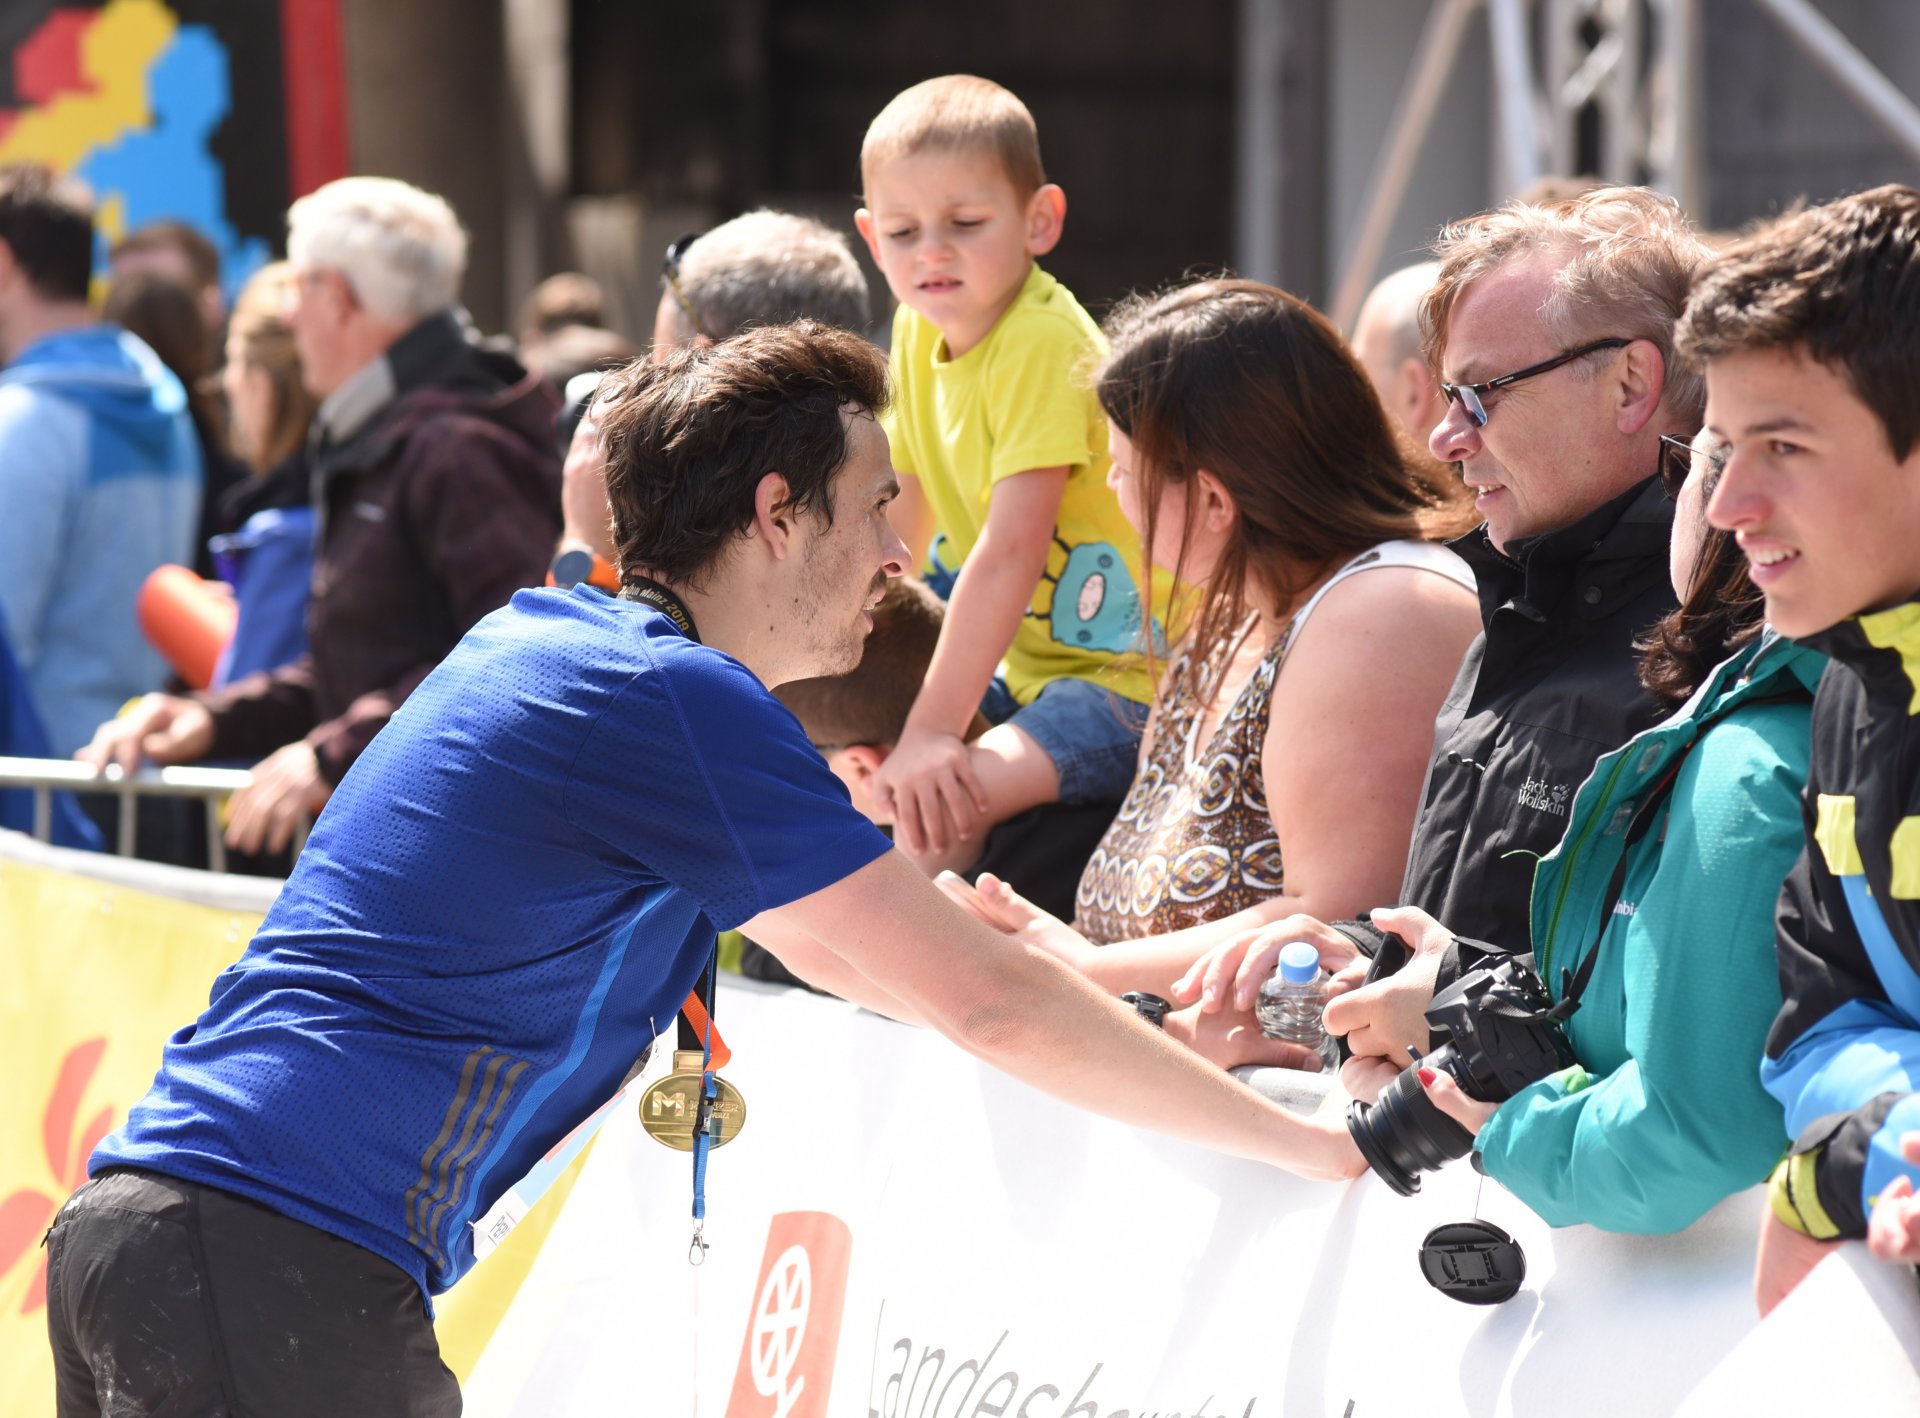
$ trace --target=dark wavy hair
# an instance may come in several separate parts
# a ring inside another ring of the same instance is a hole
[[[754,328],[718,344],[683,348],[657,361],[638,360],[606,376],[593,408],[604,450],[613,539],[623,585],[647,573],[694,587],[755,516],[755,491],[765,474],[778,471],[789,484],[786,506],[799,513],[817,512],[832,522],[831,482],[849,455],[845,409],[876,415],[886,407],[889,392],[885,356],[860,336],[811,321]]]
[[[1764,595],[1747,574],[1747,561],[1730,532],[1710,527],[1705,531],[1690,583],[1679,607],[1657,622],[1635,646],[1641,653],[1639,676],[1643,685],[1659,702],[1674,708],[1688,699],[1716,665],[1758,634],[1765,620]],[[1703,508],[1713,491],[1711,482],[1699,490]]]
[[[1735,352],[1758,349],[1801,349],[1812,359],[1842,373],[1879,422],[1895,459],[1903,461],[1920,438],[1920,402],[1913,396],[1920,383],[1920,189],[1892,183],[1786,215],[1721,251],[1697,275],[1676,333],[1680,356],[1698,365]]]
[[[93,260],[93,196],[86,183],[33,162],[0,165],[0,241],[5,243],[33,288],[46,299],[83,302],[88,298]]]
[[[1444,466],[1411,464],[1365,373],[1331,324],[1307,303],[1275,287],[1247,280],[1220,278],[1122,302],[1105,323],[1112,351],[1096,377],[1099,402],[1111,421],[1134,444],[1145,528],[1147,604],[1151,606],[1156,510],[1167,487],[1182,488],[1192,509],[1198,470],[1217,476],[1236,505],[1236,535],[1188,615],[1193,645],[1217,645],[1247,613],[1244,591],[1250,577],[1283,609],[1347,559],[1384,540],[1440,535],[1456,529],[1459,486]],[[1174,576],[1183,578],[1190,548],[1184,535]],[[1196,674],[1204,652],[1188,662]]]

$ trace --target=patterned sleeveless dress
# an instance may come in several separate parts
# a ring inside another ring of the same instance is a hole
[[[1113,823],[1087,864],[1076,894],[1076,927],[1094,944],[1166,933],[1227,916],[1285,892],[1279,838],[1267,803],[1262,762],[1274,686],[1289,646],[1326,592],[1350,574],[1383,566],[1412,566],[1437,572],[1471,589],[1472,574],[1454,554],[1431,544],[1404,541],[1381,544],[1347,562],[1295,615],[1266,652],[1204,746],[1196,742],[1200,721],[1256,618],[1214,647],[1193,676],[1187,675],[1191,648],[1168,665],[1167,682],[1187,687],[1162,702],[1152,747]]]

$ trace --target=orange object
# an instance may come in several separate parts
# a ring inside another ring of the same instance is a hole
[[[225,583],[205,581],[190,569],[176,565],[160,565],[144,581],[135,605],[141,631],[189,686],[203,690],[210,683],[217,661],[232,636],[237,620],[237,605]]]
[[[697,1035],[705,1039],[709,1025],[708,1016],[698,992],[690,994],[682,1010]],[[731,1054],[718,1030],[714,1026],[711,1041],[711,1066],[715,1071],[730,1062]]]

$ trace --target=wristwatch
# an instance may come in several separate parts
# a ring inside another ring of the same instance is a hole
[[[551,564],[548,583],[562,590],[570,590],[583,582],[610,592],[618,591],[619,584],[612,566],[592,551],[581,548],[573,548],[558,555]]]
[[[1131,1005],[1142,1018],[1156,1028],[1164,1028],[1165,1017],[1172,1007],[1167,1000],[1155,994],[1144,992],[1127,992],[1120,997],[1122,1002]]]

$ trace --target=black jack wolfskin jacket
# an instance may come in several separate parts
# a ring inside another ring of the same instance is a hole
[[[1484,629],[1470,647],[1436,724],[1435,746],[1415,825],[1401,901],[1426,910],[1455,933],[1521,951],[1528,948],[1530,891],[1537,859],[1559,842],[1573,796],[1598,758],[1663,717],[1663,710],[1638,682],[1635,639],[1676,606],[1667,567],[1673,510],[1655,478],[1640,485],[1566,528],[1514,542],[1507,555],[1493,549],[1483,526],[1451,545],[1475,570]]]

